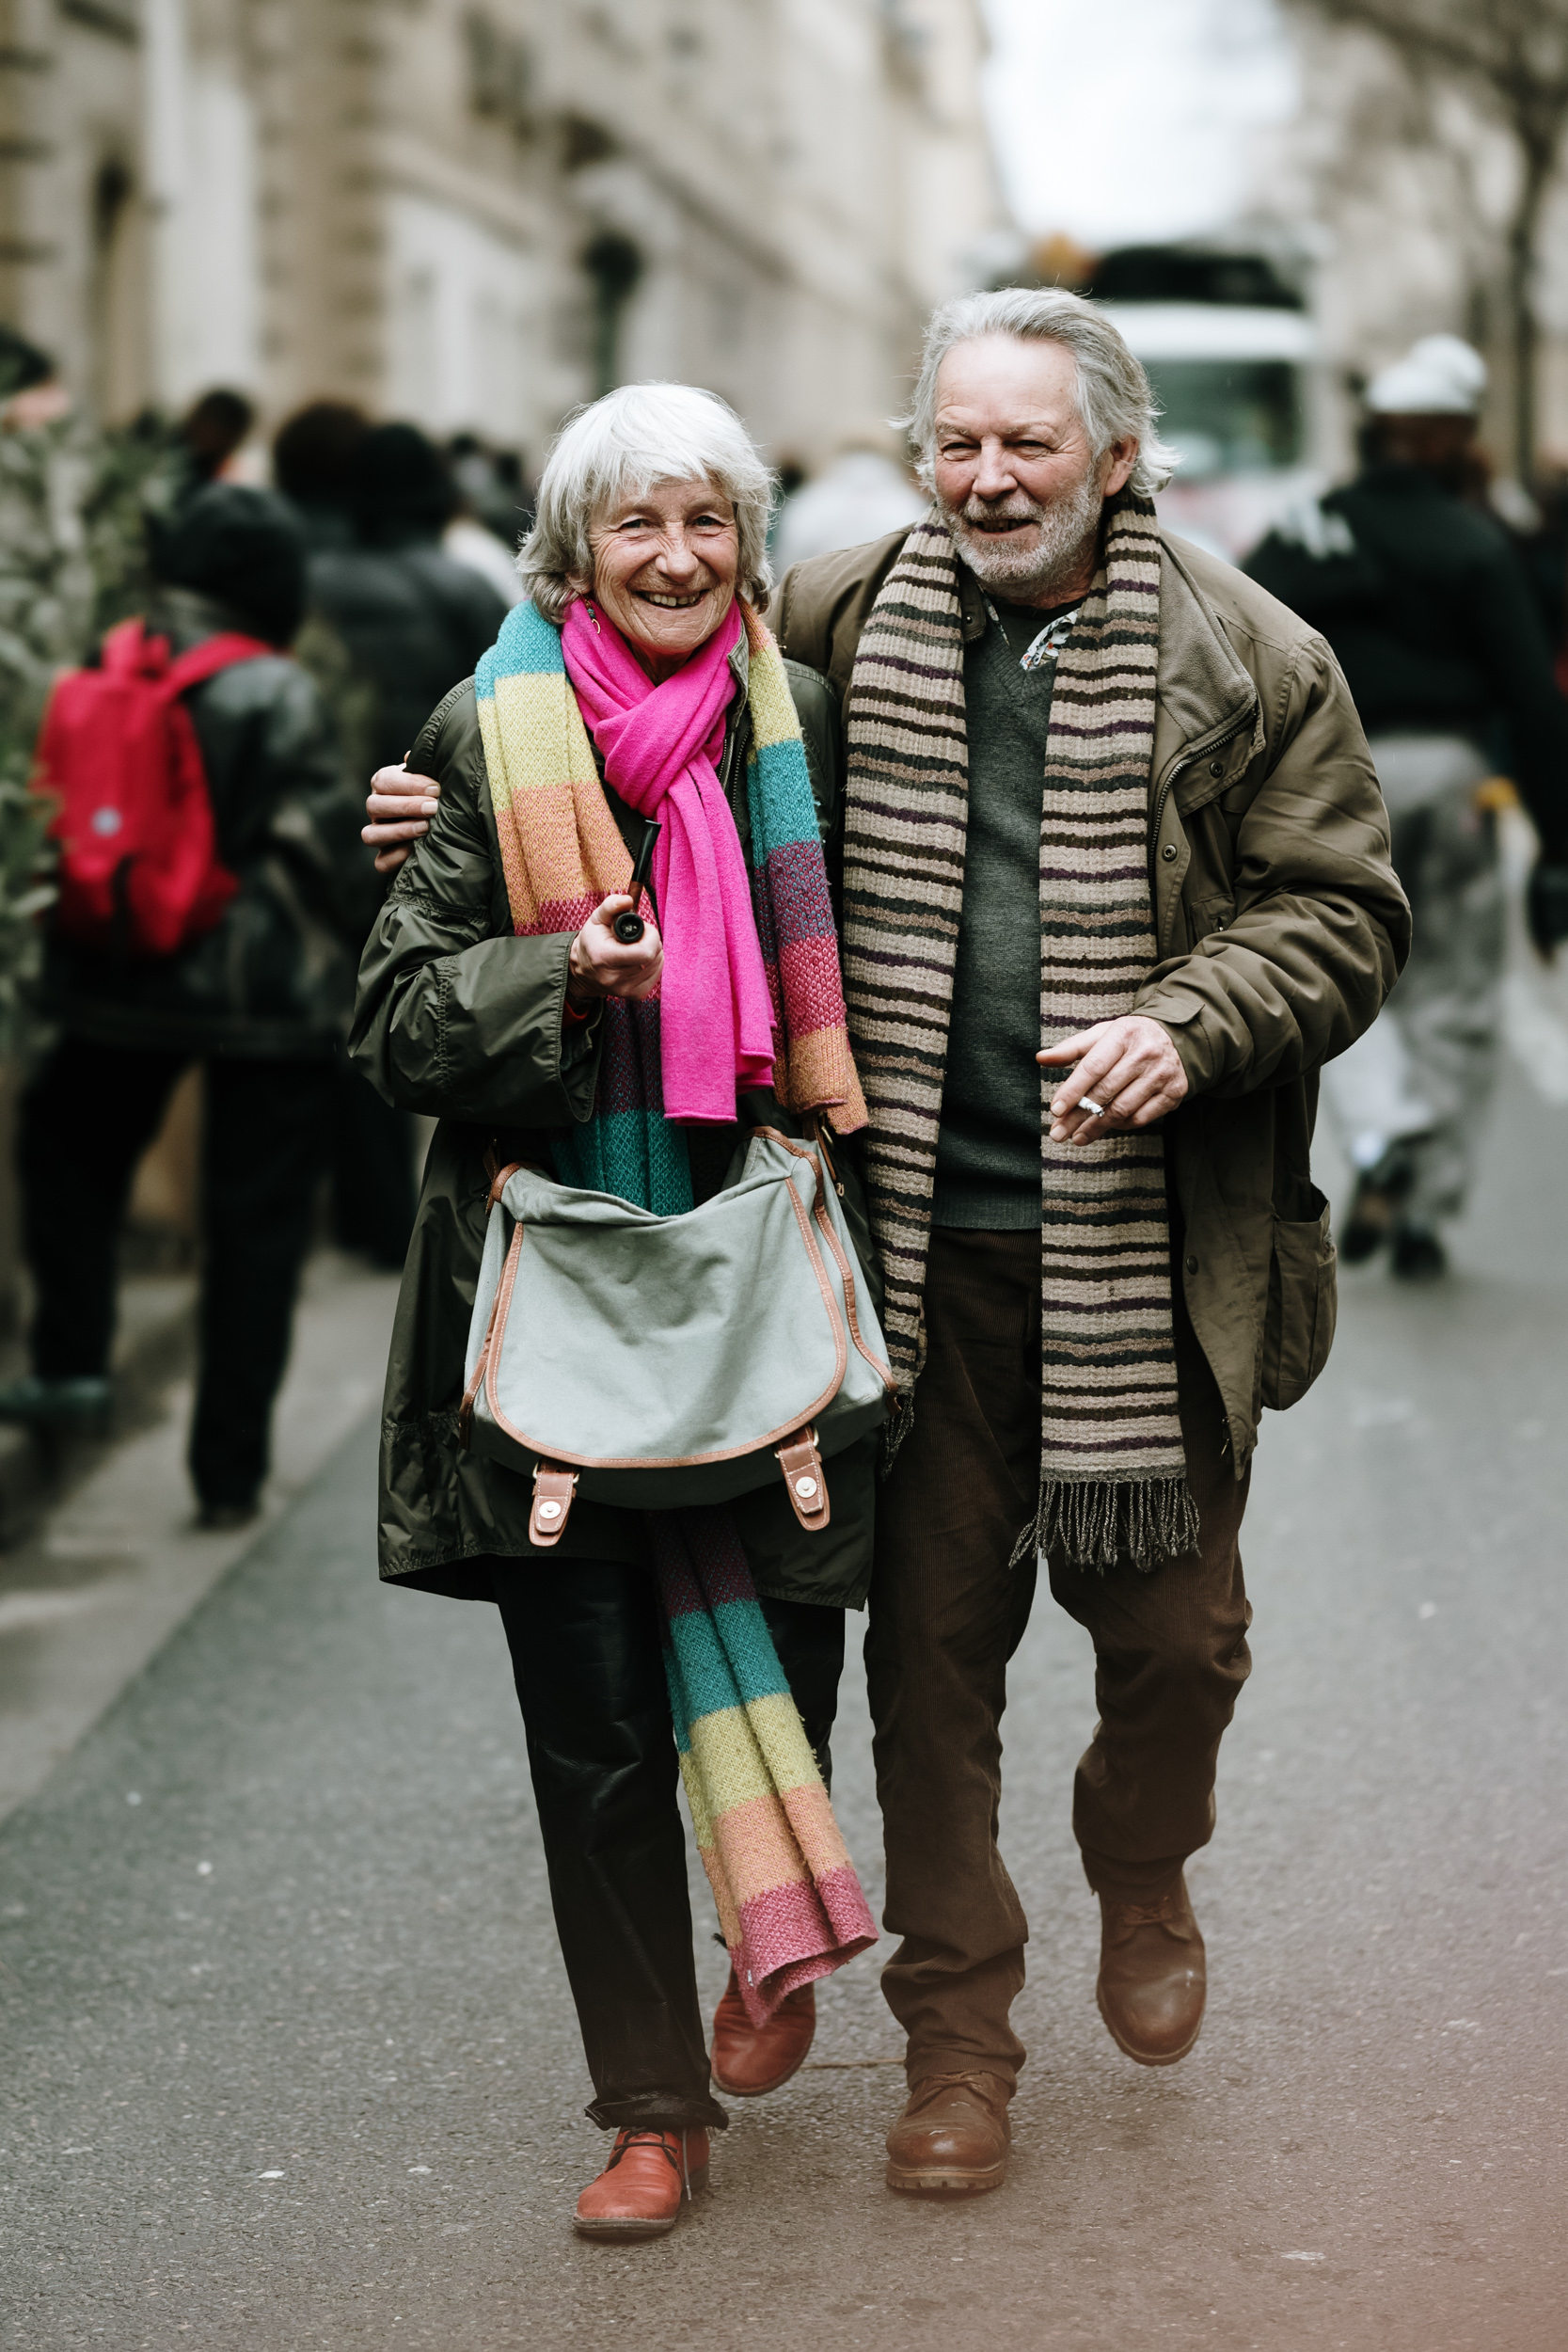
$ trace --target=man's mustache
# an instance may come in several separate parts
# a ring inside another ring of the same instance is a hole
[[[972,525],[981,527],[1001,522],[1043,522],[1049,510],[1029,498],[1020,501],[1010,495],[1006,501],[989,502],[972,497],[956,512],[959,519]]]

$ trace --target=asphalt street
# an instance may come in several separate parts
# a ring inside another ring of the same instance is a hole
[[[1212,1971],[1204,2038],[1179,2069],[1137,2070],[1107,2040],[1092,2002],[1097,1924],[1068,1827],[1071,1768],[1093,1720],[1085,1640],[1043,1599],[1016,1668],[1008,1724],[1004,1844],[1034,1921],[1013,2172],[1002,2194],[950,2209],[895,2200],[882,2186],[880,2137],[901,2099],[897,2047],[868,1956],[827,1987],[812,2066],[769,2101],[734,2104],[707,2197],[665,2241],[625,2249],[575,2242],[567,2215],[601,2155],[549,1916],[504,1647],[493,1612],[377,1588],[367,1426],[202,1603],[0,1835],[4,2344],[229,2352],[507,2352],[527,2345],[1000,2347],[1089,2352],[1144,2343],[1236,2352],[1555,2352],[1568,2344],[1568,1999],[1565,1468],[1568,1110],[1512,1070],[1487,1121],[1486,1173],[1449,1284],[1411,1295],[1375,1268],[1346,1278],[1336,1356],[1313,1395],[1266,1426],[1246,1534],[1256,1670],[1222,1754],[1217,1838],[1191,1874]],[[850,1670],[837,1744],[840,1817],[874,1896],[879,1857],[862,1688]],[[712,1997],[723,1974],[699,1886],[700,1972]]]

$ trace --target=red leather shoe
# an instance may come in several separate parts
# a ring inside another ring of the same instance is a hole
[[[624,2127],[617,2133],[613,2150],[604,2171],[580,2193],[574,2218],[578,2233],[601,2238],[637,2239],[667,2233],[679,2218],[682,2202],[707,2186],[709,2150],[706,2130],[673,2131]]]
[[[815,1991],[811,1983],[787,1995],[766,2026],[754,2026],[747,2015],[734,1967],[714,2018],[711,2066],[712,2080],[722,2092],[738,2097],[761,2096],[781,2087],[801,2066],[813,2042],[816,2024]]]

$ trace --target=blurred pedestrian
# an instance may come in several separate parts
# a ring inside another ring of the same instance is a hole
[[[365,919],[350,855],[357,813],[321,698],[287,652],[305,604],[304,549],[285,506],[267,492],[219,483],[200,493],[157,536],[152,554],[159,588],[132,658],[139,675],[157,676],[163,642],[178,660],[232,636],[222,668],[184,692],[214,828],[217,868],[198,929],[172,952],[156,951],[139,911],[160,882],[128,860],[114,877],[115,914],[100,931],[67,925],[71,844],[65,844],[61,897],[47,951],[41,1009],[59,1036],[22,1099],[19,1145],[24,1247],[35,1287],[31,1375],[0,1387],[0,1417],[40,1423],[101,1422],[108,1406],[119,1230],[136,1160],[157,1131],[178,1078],[195,1061],[206,1067],[199,1368],[189,1458],[203,1525],[229,1526],[254,1516],[267,1468],[271,1409],[285,1367],[298,1274],[310,1240],[337,1052],[352,1003],[352,950]],[[135,818],[107,800],[85,830],[110,839]],[[104,775],[116,771],[115,748],[104,744]]]
[[[371,426],[363,411],[354,404],[321,399],[293,413],[278,430],[272,448],[275,486],[292,504],[301,524],[309,554],[352,547],[356,538],[353,505],[355,458]]]
[[[182,478],[175,495],[178,500],[193,497],[214,481],[236,478],[241,455],[255,421],[255,405],[246,396],[226,388],[215,388],[198,397],[182,420],[178,431],[179,453],[182,461]]]
[[[442,535],[445,551],[477,570],[495,589],[509,609],[521,600],[523,592],[515,560],[521,537],[531,520],[523,500],[520,464],[515,453],[492,450],[470,432],[454,436],[447,447],[447,461],[462,502]]]
[[[1363,733],[1326,645],[1228,566],[1162,532],[1151,501],[1169,473],[1146,373],[1103,313],[1069,293],[1011,290],[954,300],[930,322],[911,426],[934,509],[924,523],[791,571],[776,604],[781,645],[846,695],[848,766],[843,854],[844,951],[852,1035],[870,1116],[864,1157],[895,1373],[914,1412],[879,1492],[866,1655],[887,1863],[886,1924],[903,1936],[881,1987],[907,2037],[908,2105],[888,2137],[889,2185],[907,2193],[975,2193],[1002,2184],[1022,2044],[1010,2022],[1028,1928],[996,1844],[1006,1663],[1023,1632],[1043,1552],[1054,1597],[1094,1638],[1100,1723],[1077,1773],[1073,1826],[1102,1913],[1099,2008],[1121,2051],[1143,2065],[1173,2064],[1194,2045],[1204,2015],[1205,1954],[1182,1867],[1213,1833],[1216,1752],[1250,1665],[1239,1537],[1260,1406],[1292,1404],[1326,1358],[1335,1309],[1327,1204],[1308,1175],[1316,1072],[1371,1021],[1409,942]]]
[[[1545,952],[1568,929],[1568,714],[1537,603],[1504,527],[1477,501],[1477,419],[1487,378],[1482,358],[1455,336],[1424,337],[1370,385],[1364,466],[1356,481],[1290,516],[1256,549],[1245,569],[1333,644],[1363,722],[1391,819],[1394,862],[1414,911],[1413,952],[1381,1023],[1326,1072],[1323,1084],[1357,1169],[1357,1187],[1339,1248],[1354,1263],[1388,1245],[1393,1274],[1411,1281],[1440,1277],[1447,1263],[1440,1227],[1464,1209],[1497,1065],[1506,929],[1493,778],[1500,747],[1538,829],[1541,859],[1531,884],[1532,929]]]
[[[358,669],[376,683],[373,766],[401,762],[432,709],[451,689],[467,678],[498,633],[508,608],[490,582],[443,549],[441,538],[461,502],[442,456],[427,437],[411,424],[390,423],[373,427],[357,442],[348,469],[347,499],[356,536],[349,547],[322,549],[310,571],[310,594],[336,628]]]
[[[929,501],[889,449],[887,432],[873,428],[845,438],[825,471],[794,491],[783,507],[774,534],[774,555],[781,571],[805,560],[879,538],[891,531],[911,525],[924,516]]]
[[[673,1218],[724,1189],[732,1159],[759,1126],[808,1136],[814,1110],[851,1131],[863,1117],[848,1055],[820,830],[832,755],[832,701],[819,680],[787,668],[750,604],[767,595],[768,469],[732,411],[695,389],[659,383],[610,392],[566,427],[546,467],[524,562],[531,600],[513,614],[477,680],[441,702],[420,736],[408,773],[376,778],[396,810],[412,791],[436,820],[392,893],[362,965],[354,1052],[388,1098],[439,1116],[388,1373],[380,1518],[383,1574],[412,1585],[497,1602],[513,1656],[557,1922],[594,2087],[591,2119],[616,2137],[605,2169],[577,2201],[576,2228],[590,2236],[651,2237],[673,2227],[726,2118],[709,2087],[750,2097],[774,2090],[803,2063],[816,2027],[812,1979],[847,1955],[838,1933],[818,1941],[812,1888],[779,1867],[771,1825],[772,1752],[732,1732],[715,1672],[705,1681],[703,1754],[722,1757],[730,1795],[747,1805],[750,1895],[775,1913],[802,1960],[771,1983],[734,1968],[705,2048],[676,1800],[675,1745],[660,1626],[673,1548],[694,1543],[718,1570],[752,1662],[819,1804],[807,1741],[826,1782],[847,1605],[859,1604],[869,1574],[876,1435],[832,1459],[832,1515],[813,1525],[778,1479],[702,1514],[611,1507],[543,1462],[534,1484],[459,1442],[469,1320],[497,1169],[520,1161]],[[669,861],[653,868],[659,919],[624,945],[611,929],[646,818],[657,815]],[[406,859],[396,819],[374,833],[389,866]],[[733,1955],[751,1932],[720,1904]],[[847,1214],[863,1214],[857,1181],[845,1166]],[[649,1301],[650,1312],[692,1314],[693,1300]],[[770,998],[760,939],[780,978]]]
[[[293,414],[278,430],[273,448],[274,480],[301,523],[308,549],[309,607],[294,650],[328,705],[350,775],[372,772],[383,737],[381,674],[350,650],[320,589],[325,560],[359,548],[356,511],[356,457],[372,426],[356,405],[322,399]],[[415,1134],[412,1120],[384,1104],[344,1055],[340,1063],[331,1118],[331,1227],[335,1243],[386,1270],[401,1270],[413,1223],[415,1194]],[[373,922],[380,899],[372,892],[365,912],[365,936]],[[329,581],[337,581],[337,567],[325,562]]]
[[[489,582],[445,549],[441,540],[459,507],[458,494],[437,449],[417,427],[398,423],[371,427],[345,406],[320,402],[294,418],[281,431],[274,456],[280,483],[307,512],[312,537],[309,577],[312,615],[331,630],[334,648],[310,647],[318,673],[340,708],[341,728],[365,773],[402,759],[432,708],[471,672],[498,632],[507,607]],[[345,1065],[334,1106],[333,1227],[338,1242],[387,1268],[401,1269],[413,1228],[416,1186],[414,1122],[380,1098],[360,1073]]]

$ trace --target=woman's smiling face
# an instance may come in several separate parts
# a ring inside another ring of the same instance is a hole
[[[609,503],[596,510],[588,531],[594,559],[593,597],[602,613],[622,632],[646,666],[675,667],[711,635],[732,607],[740,555],[734,504],[710,483],[688,481],[657,485],[640,496]]]

